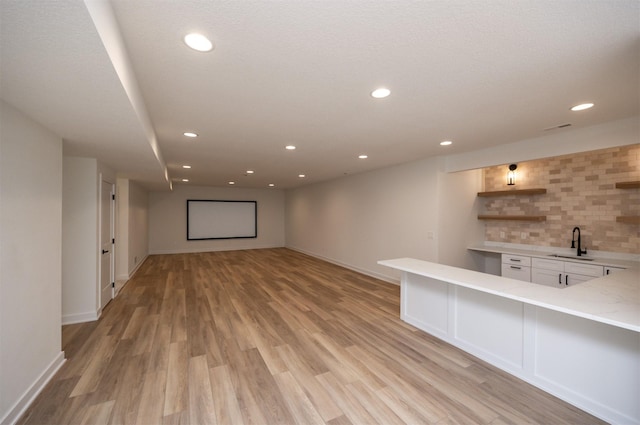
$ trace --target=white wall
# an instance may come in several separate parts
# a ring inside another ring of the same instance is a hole
[[[115,180],[113,171],[101,164],[95,158],[68,157],[63,158],[63,201],[62,224],[62,324],[69,324],[96,320],[100,314],[100,239],[100,193],[102,180],[114,184]]]
[[[0,424],[12,424],[31,400],[64,361],[64,355],[61,349],[61,248],[62,196],[62,140],[0,99]]]
[[[149,254],[156,254],[246,249],[280,247],[284,246],[284,194],[281,190],[269,189],[221,188],[177,185],[172,192],[149,192]],[[186,199],[234,200],[257,201],[258,221],[257,238],[243,239],[231,239],[192,241],[186,241]]]
[[[125,281],[131,278],[136,270],[142,263],[149,253],[148,244],[148,192],[136,183],[124,178],[118,178],[116,190],[117,210],[116,251],[116,279]]]
[[[98,248],[98,189],[96,183],[98,172],[97,160],[92,158],[65,157],[63,159],[63,203],[62,226],[63,235],[62,242],[62,320],[63,324],[76,323],[98,319],[96,295],[97,263],[96,253]]]
[[[130,279],[128,258],[129,256],[128,250],[129,242],[129,190],[130,180],[125,178],[118,177],[116,181],[116,228],[115,232],[116,246],[115,251],[116,255],[115,262],[115,267],[116,279],[125,281]]]
[[[142,263],[147,256],[149,251],[148,238],[149,240],[148,207],[149,200],[148,197],[148,192],[134,182],[130,182],[129,189],[129,211],[128,230],[129,234],[128,241],[128,273],[130,277],[134,272]]]
[[[439,213],[438,224],[438,262],[444,264],[483,272],[485,265],[484,256],[475,252],[466,250],[467,245],[483,242],[485,234],[484,229],[485,224],[477,219],[480,203],[476,193],[482,190],[483,182],[482,170],[470,170],[472,171],[449,173],[443,172],[439,173],[438,189],[439,187],[438,200]]]
[[[410,257],[438,262],[441,254],[446,262],[457,265],[466,265],[469,261],[464,259],[468,232],[475,237],[481,230],[476,229],[477,222],[469,219],[470,211],[464,208],[473,204],[479,180],[477,172],[463,173],[454,179],[443,176],[438,157],[333,180],[288,191],[286,199],[286,242],[289,247],[386,280],[397,281],[400,274],[375,263],[379,260],[403,257]],[[441,200],[443,196],[451,210],[446,212],[447,223],[458,222],[458,218],[466,222],[459,230],[440,226]],[[457,184],[470,184],[459,190],[455,189]],[[444,185],[445,193],[441,195],[440,184]],[[441,249],[438,241],[446,241]]]

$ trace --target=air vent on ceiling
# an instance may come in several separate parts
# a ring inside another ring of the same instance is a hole
[[[559,129],[571,126],[573,124],[569,123],[565,123],[563,124],[562,124],[550,127],[544,129],[544,131],[548,131],[552,130]]]

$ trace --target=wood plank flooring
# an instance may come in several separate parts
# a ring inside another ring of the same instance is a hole
[[[399,320],[399,287],[283,248],[259,250],[150,256],[116,299],[109,304],[98,322],[63,327],[63,347],[68,361],[17,423],[21,424],[331,424],[600,424],[599,420]]]

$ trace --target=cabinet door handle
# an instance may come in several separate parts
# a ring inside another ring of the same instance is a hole
[[[610,269],[606,269],[606,275],[609,275],[610,271]]]
[[[514,269],[521,270],[521,267],[515,266],[510,266],[511,269]]]
[[[561,279],[562,275],[560,272],[559,277],[559,284],[561,284]]]
[[[520,262],[523,260],[518,259],[510,258],[510,261],[515,262]]]
[[[567,287],[568,285],[568,275],[565,275],[565,283]]]

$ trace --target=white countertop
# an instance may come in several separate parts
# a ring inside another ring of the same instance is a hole
[[[606,276],[564,288],[551,287],[435,263],[409,258],[378,261],[378,264],[406,272],[432,278],[452,284],[572,315],[630,330],[640,333],[640,270],[634,267]]]

